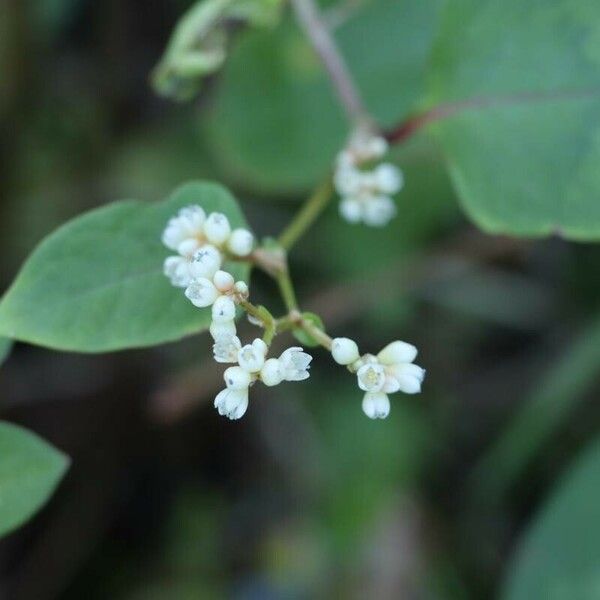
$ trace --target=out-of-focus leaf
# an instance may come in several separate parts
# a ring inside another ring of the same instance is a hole
[[[596,600],[600,595],[599,563],[600,549],[600,439],[597,439],[577,460],[555,492],[540,512],[521,543],[509,569],[502,600],[530,600],[534,598],[558,600]]]
[[[551,368],[539,383],[535,385],[533,391],[499,438],[482,458],[474,471],[472,480],[474,497],[499,500],[515,482],[529,463],[582,399],[585,392],[597,377],[600,372],[600,319],[587,325],[574,342]]]
[[[464,207],[478,225],[490,232],[540,236],[557,232],[570,239],[598,239],[600,235],[600,173],[597,167],[600,160],[600,53],[599,37],[600,6],[596,0],[549,0],[545,2],[524,2],[520,0],[455,0],[446,4],[441,32],[436,39],[429,76],[429,102],[433,105],[450,103],[459,108],[456,115],[442,120],[433,128],[445,151],[453,180]]]
[[[0,337],[0,366],[4,362],[9,355],[11,351],[13,343],[12,339],[4,337]]]
[[[308,189],[324,174],[348,132],[344,118],[320,64],[303,35],[288,21],[275,30],[247,32],[234,51],[224,70],[213,113],[208,115],[207,124],[221,161],[245,186],[272,191],[295,191]],[[388,125],[399,119],[418,103],[424,89],[424,69],[442,2],[438,0],[380,0],[363,4],[336,32],[336,37],[370,109],[382,123]]]
[[[256,25],[272,24],[276,22],[282,0],[199,0],[179,19],[164,55],[152,74],[152,81],[154,88],[158,94],[180,101],[189,100],[197,93],[200,88],[203,78],[220,69],[227,56],[227,44],[228,38],[226,25],[227,19],[243,20]]]
[[[194,308],[179,290],[172,287],[161,271],[163,262],[168,253],[161,243],[160,236],[168,219],[182,207],[199,203],[207,212],[218,211],[227,215],[233,226],[246,226],[243,216],[234,198],[222,187],[213,183],[195,182],[181,186],[164,202],[153,204],[131,201],[118,202],[85,214],[64,225],[42,242],[27,261],[0,304],[0,334],[35,344],[59,349],[87,352],[98,352],[163,343],[206,329],[211,321],[210,310]],[[237,279],[247,279],[248,269],[242,262],[227,267]]]
[[[21,427],[0,421],[0,536],[5,535],[25,522],[44,505],[53,492],[69,465],[68,457],[31,432]]]

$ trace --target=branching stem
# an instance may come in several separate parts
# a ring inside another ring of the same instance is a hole
[[[345,61],[342,56],[319,8],[314,0],[291,0],[298,22],[307,36],[325,68],[342,106],[353,125],[357,125],[371,120]]]

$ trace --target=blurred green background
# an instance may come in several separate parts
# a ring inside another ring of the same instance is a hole
[[[597,443],[600,382],[600,248],[554,238],[534,241],[485,235],[462,214],[438,148],[424,131],[392,152],[406,179],[392,227],[376,232],[341,222],[334,203],[290,256],[302,308],[321,314],[332,335],[350,335],[372,351],[397,337],[415,344],[428,374],[422,396],[393,396],[391,417],[380,423],[365,419],[355,382],[316,349],[310,385],[254,389],[249,413],[236,424],[220,418],[211,405],[221,379],[213,367],[206,334],[154,349],[93,356],[58,353],[18,343],[0,371],[1,418],[29,427],[72,456],[73,466],[48,506],[30,523],[0,543],[0,593],[10,599],[372,598],[443,599],[481,598],[590,600],[600,598],[600,458]],[[0,6],[0,281],[5,290],[35,243],[69,217],[118,198],[161,199],[184,180],[203,178],[221,181],[234,191],[257,235],[274,234],[284,226],[345,137],[345,126],[313,55],[288,19],[274,32],[236,31],[225,71],[205,82],[199,100],[181,105],[156,98],[148,84],[148,74],[160,57],[173,26],[190,2],[170,0],[4,0]],[[344,35],[368,102],[387,126],[419,106],[421,79],[441,2],[403,2],[402,40],[387,15],[390,2],[349,2],[351,11],[367,10],[359,44],[352,44],[352,21]],[[323,139],[315,153],[313,136],[290,123],[278,108],[292,97],[299,122],[310,122]],[[269,305],[279,302],[269,279],[253,274],[253,295]],[[400,76],[389,83],[387,74],[396,67]]]

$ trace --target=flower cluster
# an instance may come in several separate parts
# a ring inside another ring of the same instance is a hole
[[[164,263],[164,272],[174,286],[185,288],[196,278],[212,278],[221,267],[227,255],[245,257],[251,253],[254,243],[254,238],[251,232],[243,228],[232,229],[228,219],[224,214],[215,212],[206,215],[205,211],[198,205],[192,205],[181,209],[178,214],[170,219],[162,235],[162,241],[167,248],[177,252],[176,256],[169,256]]]
[[[362,223],[372,226],[384,226],[396,215],[396,206],[391,196],[399,191],[403,184],[402,173],[397,167],[389,163],[377,163],[387,152],[388,145],[384,138],[365,133],[361,131],[352,138],[347,148],[340,152],[337,158],[334,179],[335,188],[341,197],[339,208],[341,216],[351,223]]]
[[[224,373],[226,388],[217,395],[214,403],[219,413],[233,420],[241,418],[246,412],[248,405],[249,387],[259,380],[268,386],[274,386],[284,381],[299,381],[309,378],[308,368],[312,358],[299,347],[291,347],[284,351],[279,358],[267,358],[268,347],[264,341],[258,338],[251,343],[243,346],[237,336],[225,333],[218,336],[213,347],[214,356],[216,361],[222,363],[238,363],[228,368]]]
[[[349,338],[334,338],[332,342],[331,352],[334,359],[337,363],[348,367],[351,371],[356,373],[359,388],[365,392],[362,404],[363,411],[371,419],[386,418],[390,410],[390,404],[388,394],[400,391],[409,394],[414,394],[421,391],[421,387],[426,371],[413,363],[417,355],[417,350],[413,345],[400,341],[394,341],[382,349],[376,356],[369,354],[360,356],[357,344]]]

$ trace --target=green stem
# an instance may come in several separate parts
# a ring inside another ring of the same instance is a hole
[[[246,300],[242,300],[239,304],[248,314],[261,321],[262,324],[265,331],[263,335],[263,340],[269,346],[272,340],[276,333],[276,321],[270,312],[263,306],[257,306]]]
[[[290,311],[297,310],[298,305],[293,285],[286,265],[286,268],[277,274],[276,279],[283,300],[287,310]]]
[[[318,343],[329,351],[331,351],[333,339],[323,330],[318,327],[313,323],[303,318],[299,315],[299,318],[296,318],[295,322],[299,327],[317,341]]]
[[[281,234],[279,238],[279,244],[286,250],[290,249],[314,222],[326,206],[332,197],[333,193],[333,185],[331,177],[329,175],[316,189],[313,193],[305,202],[300,210]]]

